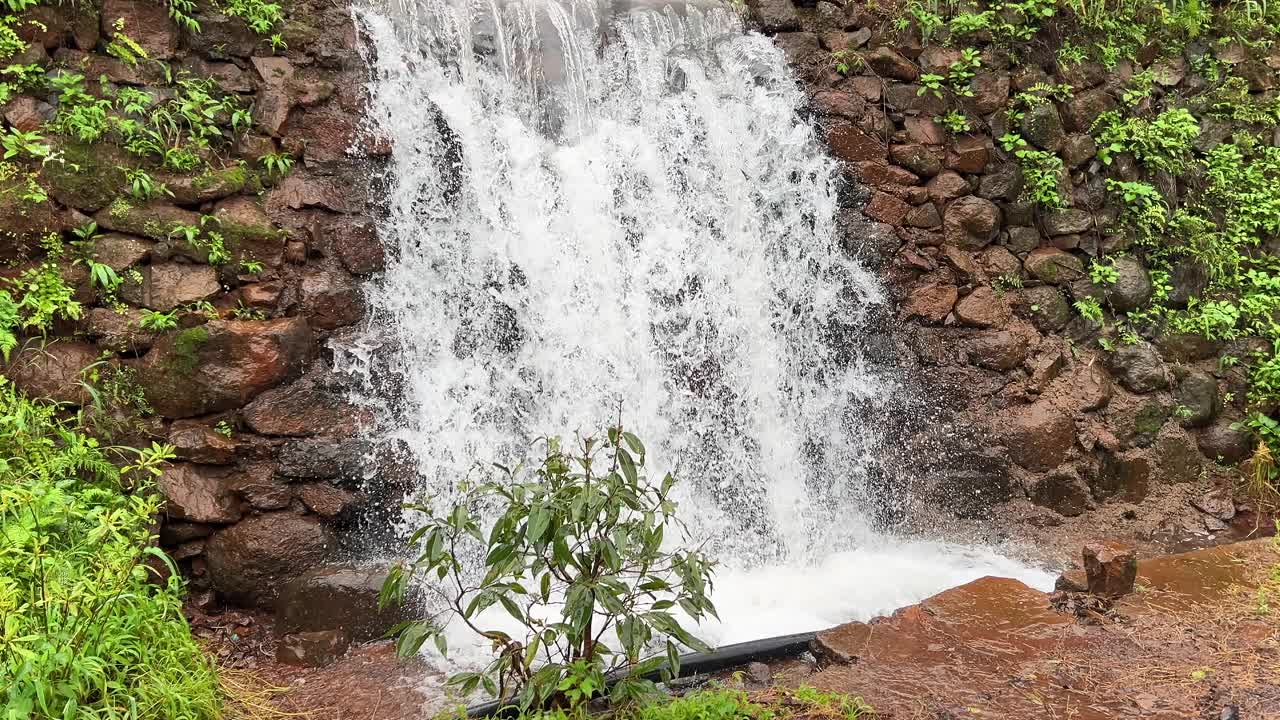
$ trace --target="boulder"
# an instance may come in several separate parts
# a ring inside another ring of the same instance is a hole
[[[82,371],[98,361],[101,351],[87,343],[57,340],[43,345],[29,343],[13,353],[9,361],[3,364],[3,373],[15,386],[31,397],[76,405],[85,405],[91,399],[85,386]]]
[[[240,519],[242,513],[231,486],[235,470],[230,468],[209,466],[183,462],[174,462],[166,466],[158,482],[159,489],[167,501],[165,508],[167,517],[196,523],[219,524],[233,523]]]
[[[25,95],[21,95],[4,104],[3,117],[8,124],[24,132],[33,132],[38,130],[47,122],[53,119],[56,112],[53,106],[41,100]]]
[[[351,640],[348,633],[341,629],[311,632],[293,633],[282,636],[277,643],[276,658],[277,662],[288,665],[317,668],[329,665],[344,655],[350,646]]]
[[[1115,497],[1126,502],[1138,503],[1146,498],[1149,490],[1153,465],[1148,452],[1143,449],[1133,449],[1123,452],[1111,452],[1103,449],[1097,476],[1093,479],[1092,488],[1095,499],[1103,500]]]
[[[986,167],[989,157],[987,142],[979,136],[962,136],[953,140],[946,152],[945,159],[946,168],[958,172],[972,174],[981,173]]]
[[[1198,447],[1205,457],[1227,464],[1233,465],[1246,459],[1252,451],[1254,443],[1253,438],[1247,429],[1236,427],[1236,423],[1226,418],[1220,418],[1201,431],[1197,438]]]
[[[1010,458],[1018,465],[1028,470],[1039,472],[1050,470],[1062,464],[1075,442],[1075,426],[1071,418],[1047,402],[1042,401],[1030,405],[1018,407],[1001,413],[993,424],[993,428],[1001,433]]]
[[[1078,132],[1089,132],[1097,118],[1105,112],[1116,108],[1116,101],[1104,88],[1094,88],[1076,93],[1063,103],[1062,121],[1068,129]]]
[[[358,499],[356,495],[346,490],[324,483],[303,483],[294,489],[298,497],[309,510],[323,517],[329,518],[338,516],[356,505]]]
[[[990,169],[980,178],[977,193],[979,197],[992,200],[1015,201],[1021,194],[1024,187],[1024,175],[1020,164],[1013,162],[1000,164]]]
[[[1217,487],[1191,500],[1191,504],[1198,510],[1221,521],[1230,521],[1236,515],[1236,507],[1230,487]]]
[[[1048,508],[1066,517],[1074,517],[1082,514],[1092,506],[1088,487],[1075,472],[1059,470],[1037,476],[1029,491],[1030,500],[1037,505]]]
[[[413,596],[402,606],[393,605],[379,609],[379,593],[387,577],[386,568],[345,565],[327,565],[309,571],[283,584],[276,605],[276,621],[279,632],[293,633],[340,629],[348,631],[355,642],[364,642],[378,639],[398,623],[416,618],[415,607],[420,600]]]
[[[887,144],[845,121],[832,123],[827,135],[827,143],[835,156],[848,162],[879,161],[883,162],[887,157]]]
[[[1002,297],[989,286],[981,286],[960,300],[955,307],[956,318],[964,324],[974,327],[988,328],[1001,326],[1009,320],[1009,310]]]
[[[950,314],[958,296],[958,291],[955,286],[932,283],[914,289],[909,293],[902,306],[902,311],[904,318],[909,319],[915,317],[934,324],[941,323]]]
[[[1043,282],[1061,285],[1066,285],[1084,276],[1083,264],[1081,260],[1070,253],[1056,248],[1039,248],[1029,253],[1024,262],[1024,266],[1029,273]]]
[[[279,471],[282,475],[293,478],[322,479],[358,478],[364,466],[366,454],[371,450],[367,442],[353,439],[327,439],[301,439],[289,441],[281,446],[278,452]]]
[[[930,147],[918,144],[907,144],[890,146],[890,157],[893,162],[909,170],[917,175],[930,177],[936,175],[943,169],[943,159],[940,151]]]
[[[140,328],[144,313],[140,310],[129,308],[118,310],[102,308],[93,308],[88,312],[86,334],[103,349],[118,353],[142,353],[151,348],[153,338],[153,334]]]
[[[1050,236],[1059,236],[1085,233],[1093,228],[1093,218],[1091,214],[1082,210],[1066,208],[1050,211],[1043,218],[1043,224],[1046,234]]]
[[[972,100],[974,107],[978,114],[984,116],[992,114],[1005,107],[1007,103],[1011,87],[1010,76],[1006,73],[1000,72],[978,71],[971,81],[971,88],[975,94]]]
[[[1098,542],[1085,545],[1082,551],[1088,593],[1113,599],[1118,598],[1133,591],[1137,575],[1137,553],[1132,547],[1116,542]]]
[[[311,266],[303,276],[301,285],[302,309],[309,319],[313,327],[323,330],[330,330],[357,323],[363,318],[365,310],[362,293],[357,281],[339,266],[333,265],[327,267]]]
[[[174,422],[170,428],[168,442],[174,446],[179,459],[202,464],[223,465],[235,462],[238,445],[233,439],[218,432],[207,424],[200,422],[179,420]]]
[[[329,221],[319,234],[330,253],[337,257],[348,271],[357,275],[366,275],[379,272],[385,268],[385,254],[383,245],[377,234],[376,225],[370,218],[360,217],[340,216]]]
[[[968,341],[968,347],[971,362],[985,368],[1002,372],[1011,370],[1021,365],[1026,358],[1028,346],[1025,336],[1007,331],[983,332]]]
[[[102,228],[109,230],[162,241],[171,239],[180,227],[200,227],[201,215],[175,206],[166,202],[158,201],[135,205],[134,203],[118,199],[94,215],[94,221]]]
[[[1201,371],[1189,371],[1177,385],[1174,394],[1174,399],[1177,404],[1176,414],[1180,417],[1182,426],[1188,428],[1204,427],[1212,422],[1217,413],[1219,404],[1218,382],[1211,374]]]
[[[906,82],[914,82],[919,76],[919,70],[917,66],[892,48],[885,46],[881,46],[865,54],[863,59],[878,75]]]
[[[748,3],[752,16],[759,22],[761,31],[767,34],[796,31],[801,28],[800,18],[794,6],[790,0],[752,0]]]
[[[1072,169],[1080,167],[1096,156],[1097,152],[1096,143],[1090,135],[1081,133],[1066,136],[1062,147],[1061,154],[1068,168]]]
[[[220,201],[215,205],[212,215],[217,221],[218,231],[222,233],[227,247],[236,261],[257,261],[269,266],[278,266],[281,262],[286,240],[285,233],[275,227],[268,215],[254,200],[243,196],[236,196]]]
[[[1069,323],[1073,316],[1070,305],[1059,289],[1044,285],[1021,289],[1015,296],[1015,310],[1021,316],[1031,321],[1038,331],[1044,333],[1054,333],[1062,330]]]
[[[1057,152],[1061,149],[1066,137],[1062,121],[1057,108],[1052,102],[1045,101],[1034,104],[1024,112],[1020,124],[1023,136],[1033,145],[1041,149],[1051,152]]]
[[[873,220],[895,226],[902,225],[911,207],[907,203],[891,194],[884,192],[877,191],[872,193],[872,198],[863,210],[864,215]]]
[[[1167,388],[1169,384],[1169,374],[1164,362],[1155,347],[1143,340],[1135,344],[1118,346],[1111,357],[1111,367],[1117,378],[1124,387],[1137,394],[1144,394]]]
[[[372,423],[372,416],[368,410],[351,405],[337,389],[326,387],[311,374],[291,384],[264,392],[240,412],[247,427],[257,433],[267,435],[302,437],[317,435],[348,437],[354,435],[359,428]]]
[[[1164,483],[1184,483],[1193,482],[1199,479],[1201,468],[1205,460],[1198,450],[1194,437],[1184,429],[1174,426],[1168,426],[1159,433],[1153,447],[1153,452],[1157,465],[1156,476]]]
[[[178,49],[179,29],[169,17],[165,5],[143,0],[103,0],[101,11],[101,33],[108,38],[114,38],[117,33],[124,35],[144,49],[152,60],[166,60],[174,57]]]
[[[260,393],[300,375],[311,354],[312,335],[304,317],[291,317],[277,320],[255,321],[217,321],[176,332],[159,340],[143,360],[140,379],[152,407],[164,417],[182,418],[227,410],[245,405]]]
[[[115,233],[108,233],[94,237],[91,254],[96,261],[107,265],[117,272],[121,272],[130,267],[141,263],[148,259],[156,245],[153,241],[132,236]]]
[[[965,249],[975,250],[983,248],[994,240],[1001,224],[1001,211],[996,205],[988,200],[973,196],[966,196],[955,200],[946,206],[944,217],[944,234],[947,242]]]
[[[163,312],[173,310],[179,306],[207,299],[219,293],[221,289],[216,269],[212,266],[175,263],[151,264],[141,269],[142,284],[126,283],[120,287],[120,295],[123,300],[132,304]]]
[[[968,182],[955,171],[948,170],[938,174],[929,181],[926,186],[930,200],[940,206],[944,206],[953,200],[971,194],[971,188]]]
[[[1124,312],[1141,309],[1149,302],[1153,293],[1153,286],[1146,268],[1140,260],[1131,256],[1125,256],[1115,260],[1112,266],[1116,270],[1117,278],[1116,282],[1102,288],[1104,297],[1117,311]]]
[[[282,585],[318,565],[335,545],[333,535],[318,518],[285,511],[251,516],[214,534],[206,544],[205,555],[209,577],[213,588],[225,598],[235,603],[253,606],[272,607]]]

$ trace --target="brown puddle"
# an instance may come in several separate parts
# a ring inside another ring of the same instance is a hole
[[[1143,588],[1116,605],[1116,616],[1101,623],[1085,623],[1051,608],[1049,596],[1011,579],[987,577],[947,591],[871,623],[850,623],[819,634],[815,647],[829,666],[794,682],[863,696],[885,718],[1074,718],[1078,719],[1219,717],[1223,707],[1239,706],[1241,718],[1280,718],[1280,620],[1256,613],[1256,586],[1270,566],[1280,562],[1280,554],[1268,539],[1217,547],[1139,562],[1139,585]],[[1280,597],[1272,603],[1280,614]]]

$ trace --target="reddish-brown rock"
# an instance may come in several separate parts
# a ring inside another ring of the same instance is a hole
[[[1060,285],[1066,285],[1084,276],[1083,263],[1080,259],[1068,252],[1054,248],[1038,248],[1030,253],[1024,262],[1026,270],[1032,275],[1043,282]]]
[[[99,360],[100,351],[92,345],[80,342],[54,341],[43,345],[33,340],[21,349],[13,352],[9,361],[2,366],[4,375],[18,388],[31,397],[78,405],[88,403],[89,395],[84,385],[83,370]]]
[[[944,234],[947,242],[965,249],[975,250],[983,248],[995,239],[1001,223],[1001,211],[995,204],[988,200],[973,196],[967,196],[955,200],[947,205],[944,215]]]
[[[277,643],[276,660],[282,664],[315,668],[330,665],[344,654],[350,646],[351,640],[348,633],[342,629],[293,633],[282,636]]]
[[[355,505],[357,498],[353,493],[323,482],[303,483],[295,489],[298,497],[309,510],[323,517],[335,517]]]
[[[914,82],[920,74],[917,66],[892,48],[883,46],[874,49],[864,55],[865,62],[880,76],[908,82]]]
[[[971,188],[968,182],[955,172],[948,170],[939,174],[927,183],[927,187],[930,199],[939,205],[943,205],[951,201],[971,193]]]
[[[224,524],[237,522],[241,516],[239,505],[230,487],[234,472],[232,468],[210,466],[181,462],[175,462],[166,466],[158,482],[159,489],[167,500],[165,513],[168,517],[198,523]]]
[[[178,28],[169,17],[165,5],[147,0],[103,0],[101,12],[101,31],[104,36],[114,38],[117,33],[123,34],[143,48],[153,60],[167,60],[176,54],[179,36]]]
[[[1009,320],[1010,311],[1002,296],[998,294],[989,286],[981,286],[960,300],[955,307],[956,317],[964,324],[975,327],[989,328],[1002,326]]]
[[[175,447],[178,458],[196,463],[220,465],[233,463],[236,458],[237,444],[233,439],[218,432],[207,424],[200,422],[179,420],[172,424],[169,434],[169,443]]]
[[[1020,407],[1001,413],[993,424],[995,428],[1000,429],[1010,458],[1018,465],[1028,470],[1039,472],[1050,470],[1062,464],[1075,442],[1075,425],[1069,417],[1049,403],[1043,401]]]
[[[907,203],[890,194],[878,191],[873,193],[872,198],[863,211],[866,216],[874,220],[891,225],[901,225],[911,208]]]
[[[1088,593],[1110,598],[1118,598],[1133,591],[1137,575],[1137,558],[1135,549],[1120,542],[1098,542],[1085,545],[1082,550]]]
[[[940,323],[950,314],[958,296],[958,291],[955,286],[933,283],[912,290],[902,304],[902,314],[907,319],[916,317],[931,323]]]
[[[266,513],[246,518],[240,522],[217,532],[207,541],[205,554],[209,577],[214,589],[231,601],[247,605],[271,606],[282,584],[318,565],[335,544],[330,530],[317,518],[285,511]]]
[[[302,309],[316,329],[328,330],[354,324],[364,316],[364,303],[359,283],[339,266],[311,268],[302,278]]]
[[[158,311],[168,311],[182,305],[210,298],[221,290],[216,271],[212,266],[175,263],[150,264],[140,271],[143,279],[141,285],[127,282],[120,287],[120,297],[130,303]]]
[[[354,435],[360,426],[370,423],[373,418],[368,410],[350,405],[341,392],[326,387],[310,375],[288,385],[265,392],[243,409],[242,416],[245,422],[254,432],[266,435],[301,437],[320,435],[347,437]]]
[[[261,392],[301,374],[311,352],[312,334],[304,317],[292,317],[278,320],[258,321],[217,321],[171,334],[159,340],[143,362],[139,377],[148,399],[157,412],[167,417],[184,418],[243,406]]]

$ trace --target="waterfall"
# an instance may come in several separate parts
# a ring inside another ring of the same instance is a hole
[[[411,448],[420,496],[446,496],[477,462],[511,461],[541,435],[593,431],[621,419],[648,443],[650,471],[673,469],[681,480],[681,514],[722,564],[716,596],[723,622],[705,631],[713,640],[734,641],[868,618],[985,574],[1017,575],[1042,586],[1048,576],[983,550],[884,536],[868,518],[877,498],[871,482],[898,386],[891,369],[866,361],[868,317],[887,301],[878,280],[844,250],[837,226],[836,166],[801,113],[806,98],[770,39],[745,31],[735,11],[714,2],[644,6],[607,0],[374,0],[357,11],[372,67],[370,129],[394,142],[379,232],[391,258],[386,274],[368,286],[372,353],[352,361],[385,365],[384,379],[368,383],[364,400],[380,405],[381,434]]]

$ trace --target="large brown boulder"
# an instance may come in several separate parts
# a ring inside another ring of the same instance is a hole
[[[166,513],[168,517],[198,523],[227,524],[240,520],[241,510],[231,486],[235,478],[234,468],[217,467],[181,462],[166,466],[158,482],[159,488],[167,500]]]
[[[79,405],[85,404],[90,398],[84,384],[83,370],[98,360],[101,352],[91,344],[77,342],[55,341],[42,346],[34,342],[13,353],[9,362],[3,365],[3,374],[18,388],[33,398],[40,398]]]
[[[975,250],[983,248],[994,240],[1001,224],[1001,210],[991,201],[974,196],[966,196],[955,200],[947,206],[944,215],[944,232],[947,242],[965,249]]]
[[[217,321],[173,333],[158,341],[142,362],[140,380],[151,406],[161,415],[174,418],[185,418],[243,406],[263,391],[299,376],[310,357],[313,336],[304,317],[262,321]]]
[[[995,428],[1001,432],[1010,458],[1018,465],[1028,470],[1041,472],[1053,469],[1065,460],[1075,441],[1075,425],[1068,416],[1049,403],[1042,401],[1005,412],[995,420]]]
[[[412,619],[415,599],[403,605],[379,609],[378,596],[387,575],[386,568],[331,565],[311,570],[283,584],[277,603],[277,629],[283,633],[293,633],[343,629],[349,632],[353,640],[361,642],[377,639],[398,623]]]
[[[1137,575],[1137,557],[1134,549],[1121,543],[1108,541],[1085,545],[1082,552],[1088,592],[1092,594],[1110,598],[1118,598],[1133,591]]]
[[[126,283],[121,286],[121,298],[133,304],[158,311],[169,311],[179,306],[210,298],[221,290],[216,269],[207,265],[195,265],[179,263],[163,263],[146,266],[140,271],[142,284]]]
[[[329,387],[311,374],[289,385],[264,392],[242,410],[241,416],[252,431],[264,435],[303,437],[319,435],[346,437],[353,436],[360,427],[372,421],[371,412],[348,403],[338,389]]]
[[[167,60],[176,54],[179,36],[178,27],[169,17],[165,4],[152,2],[148,0],[104,0],[101,12],[101,32],[107,37],[123,34],[143,48],[152,60]]]
[[[206,544],[205,555],[210,579],[215,590],[232,602],[247,605],[272,606],[284,584],[319,564],[334,545],[334,538],[330,530],[317,518],[284,511],[251,516],[214,534]]]

